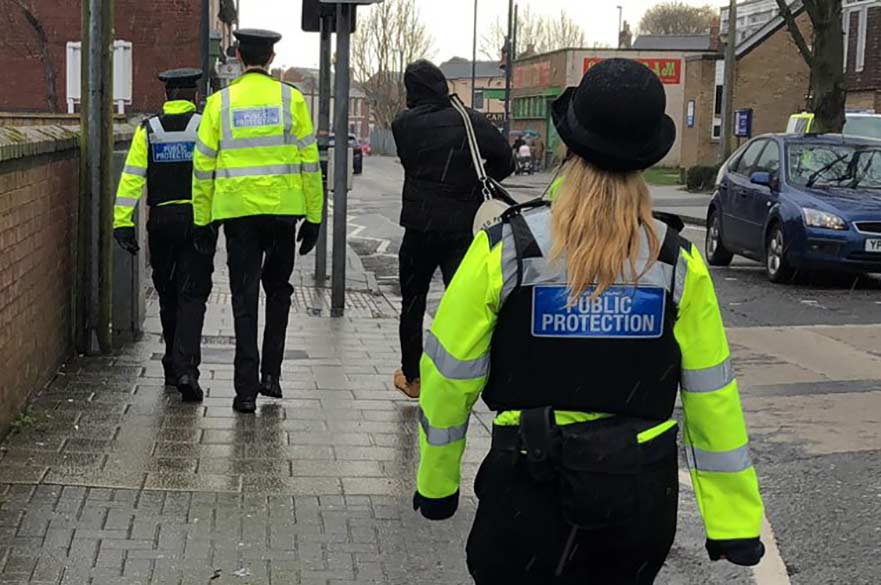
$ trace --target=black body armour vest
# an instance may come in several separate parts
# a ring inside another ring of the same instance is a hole
[[[155,206],[171,201],[192,199],[192,163],[198,128],[201,116],[193,112],[184,114],[164,115],[152,117],[145,122],[148,146],[147,189],[148,195],[147,202],[149,206]]]
[[[690,244],[664,223],[655,221],[661,245],[659,257],[636,283],[616,284],[594,300],[589,288],[575,306],[569,306],[565,259],[552,263],[547,258],[551,247],[549,207],[512,215],[490,231],[491,245],[502,244],[504,284],[501,309],[492,342],[490,376],[482,398],[493,411],[518,410],[547,406],[560,410],[596,412],[659,420],[671,417],[680,380],[681,353],[673,332],[687,269],[684,257],[680,259],[680,249],[690,250]],[[647,237],[644,237],[636,274],[642,273],[649,262]]]

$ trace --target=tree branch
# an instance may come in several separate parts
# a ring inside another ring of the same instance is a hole
[[[803,58],[809,67],[813,67],[814,57],[810,49],[795,20],[795,18],[786,0],[776,0],[780,11],[780,14],[788,28],[792,38]]]
[[[33,30],[38,40],[40,57],[43,67],[47,94],[46,94],[48,109],[53,113],[58,112],[58,101],[56,75],[49,51],[49,43],[47,34],[42,24],[31,8],[25,4],[23,0],[8,0],[20,9],[25,19]]]

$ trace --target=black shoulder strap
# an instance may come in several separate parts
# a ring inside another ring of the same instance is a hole
[[[538,258],[542,257],[542,252],[533,234],[526,221],[520,212],[510,213],[506,212],[507,217],[503,221],[511,226],[514,245],[517,262],[517,281],[514,290],[519,289],[523,281],[523,260],[529,258]]]

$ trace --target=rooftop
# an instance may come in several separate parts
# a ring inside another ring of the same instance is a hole
[[[470,79],[472,74],[472,61],[461,58],[456,57],[438,66],[448,80],[466,79]],[[483,78],[504,77],[505,74],[498,61],[476,61],[476,78]]]
[[[687,34],[683,35],[641,35],[636,38],[632,45],[632,49],[643,50],[660,50],[683,51],[706,51],[711,50],[711,39],[709,34]]]

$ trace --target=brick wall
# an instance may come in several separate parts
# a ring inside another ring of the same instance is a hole
[[[4,433],[31,391],[41,386],[53,375],[61,361],[68,355],[71,343],[75,229],[79,167],[77,151],[72,150],[0,162],[0,436]]]
[[[200,67],[200,18],[201,0],[156,0],[152,2],[137,0],[115,0],[115,39],[133,42],[133,101],[130,112],[153,112],[159,109],[164,99],[164,88],[155,76],[159,71],[177,67]],[[0,111],[48,111],[47,88],[36,35],[20,13],[14,12],[9,14],[12,24],[4,26],[4,38],[0,44],[0,70],[15,73],[5,76],[0,88]],[[66,42],[80,40],[80,2],[68,0],[31,0],[31,5],[46,31],[51,62],[57,78],[56,87],[59,109],[66,112]]]
[[[850,33],[848,37],[847,60],[847,83],[849,91],[858,92],[877,90],[881,89],[881,7],[870,7],[867,11],[866,43],[864,69],[860,72],[856,72],[856,62],[858,39],[859,12],[850,13]]]
[[[809,69],[800,55],[787,29],[783,27],[749,52],[741,56],[737,62],[734,109],[753,108],[753,135],[783,132],[791,114],[804,110],[809,89]],[[694,99],[696,103],[696,127],[683,131],[683,158],[681,164],[685,169],[696,164],[709,165],[718,162],[719,142],[711,139],[711,131],[715,86],[715,64],[711,62],[700,67],[694,67],[689,63],[686,73],[685,108],[689,100]],[[810,21],[805,13],[798,18],[798,23],[805,37],[810,39]]]

